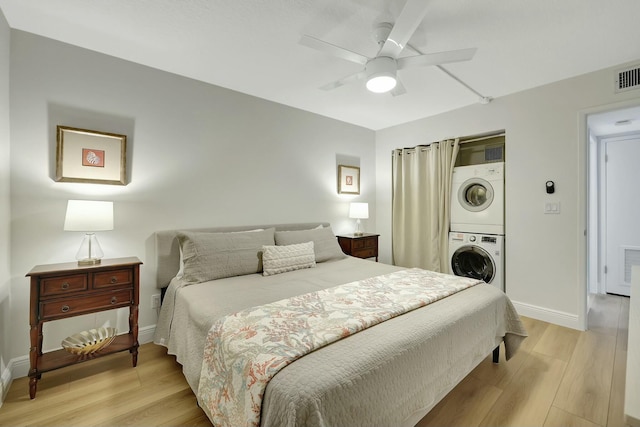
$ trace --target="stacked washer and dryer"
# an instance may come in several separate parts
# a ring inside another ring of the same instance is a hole
[[[449,247],[450,263],[450,273],[459,276],[481,279],[505,292],[504,273],[504,162],[498,162],[455,167],[453,172],[451,197]]]

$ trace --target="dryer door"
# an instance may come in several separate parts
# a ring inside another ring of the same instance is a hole
[[[494,260],[488,252],[479,246],[471,245],[461,247],[455,251],[451,258],[451,264],[453,273],[457,276],[473,278],[482,280],[488,283],[492,282],[496,274],[496,268]]]
[[[461,206],[467,210],[473,212],[478,212],[487,209],[493,201],[494,197],[494,191],[492,185],[487,181],[481,178],[475,177],[467,180],[459,187],[458,196],[458,200]]]

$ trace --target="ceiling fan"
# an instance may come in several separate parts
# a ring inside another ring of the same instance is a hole
[[[342,78],[321,87],[324,90],[330,90],[362,80],[366,80],[366,88],[372,92],[379,93],[391,92],[395,96],[405,93],[406,89],[398,77],[397,71],[410,67],[419,66],[429,66],[471,60],[476,52],[476,48],[472,48],[411,56],[399,57],[402,51],[409,46],[408,42],[414,32],[425,16],[429,2],[422,0],[408,0],[394,24],[388,23],[380,23],[374,29],[373,36],[380,48],[376,56],[371,58],[329,43],[305,34],[300,40],[301,44],[365,66],[362,71]]]

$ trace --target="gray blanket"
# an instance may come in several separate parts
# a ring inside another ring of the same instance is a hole
[[[261,423],[266,426],[414,425],[505,338],[506,357],[511,357],[526,333],[510,301],[500,290],[488,285],[479,285],[425,307],[395,318],[311,353],[287,366],[271,380],[264,395]],[[321,263],[315,268],[264,277],[257,274],[224,279],[188,286],[176,279],[169,287],[157,326],[155,343],[167,346],[170,354],[175,354],[192,389],[197,391],[205,337],[212,323],[219,317],[250,307],[394,271],[401,268],[350,257],[344,260]]]

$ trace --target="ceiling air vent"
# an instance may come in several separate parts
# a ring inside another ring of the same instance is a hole
[[[615,92],[622,92],[626,91],[640,88],[640,65],[636,65],[631,68],[622,69],[616,72],[616,81]]]

